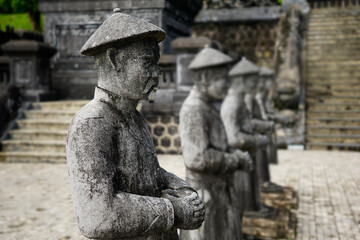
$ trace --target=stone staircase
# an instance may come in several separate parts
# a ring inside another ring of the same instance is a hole
[[[33,103],[31,110],[25,111],[23,119],[16,122],[17,128],[9,132],[10,138],[2,142],[2,150],[0,153],[0,162],[48,162],[57,163],[66,161],[65,152],[65,142],[68,128],[71,121],[76,112],[89,101],[57,101],[55,102],[49,102]]]
[[[331,8],[313,9],[308,22],[306,65],[306,98],[307,106],[306,129],[306,135],[307,149],[327,149],[350,150],[360,150],[360,8],[345,8],[341,9]]]

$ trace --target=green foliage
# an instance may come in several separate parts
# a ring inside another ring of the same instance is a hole
[[[9,0],[0,0],[0,13],[11,13],[12,11],[11,2],[13,1]]]
[[[13,13],[23,13],[28,12],[33,13],[37,12],[38,8],[38,0],[12,0],[11,2],[11,6],[13,10]]]
[[[29,18],[29,15],[26,13],[23,13],[19,14],[0,14],[0,24],[1,30],[5,31],[6,25],[13,27],[16,31],[16,29],[30,30],[29,31],[33,30],[33,28]]]

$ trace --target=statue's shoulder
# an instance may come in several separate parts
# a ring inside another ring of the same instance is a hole
[[[104,118],[106,115],[106,105],[96,100],[92,100],[88,103],[78,111],[74,118],[74,120],[78,120],[79,121],[83,120],[100,119]]]

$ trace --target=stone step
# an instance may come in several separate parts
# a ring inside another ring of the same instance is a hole
[[[307,56],[307,60],[310,64],[314,62],[315,61],[346,61],[350,59],[354,61],[355,60],[360,60],[360,50],[357,52],[355,52],[351,54],[349,53],[323,53],[315,52],[313,51],[311,56]]]
[[[325,17],[323,14],[322,16],[310,15],[309,20],[309,22],[314,23],[322,23],[325,21],[336,21],[343,22],[347,21],[360,20],[360,15],[356,14],[352,14],[348,15],[342,15],[329,17]]]
[[[308,69],[306,73],[307,81],[308,82],[315,82],[318,80],[321,82],[325,82],[321,80],[324,80],[330,83],[343,82],[341,83],[346,82],[350,84],[354,84],[360,81],[360,72],[351,71],[347,71],[339,69],[335,69],[319,67],[317,71],[316,68],[312,69]]]
[[[310,135],[306,135],[306,141],[309,142],[317,142],[338,143],[343,143],[360,144],[360,135],[348,134],[308,134]]]
[[[353,105],[360,105],[360,97],[358,96],[307,96],[306,101],[307,103],[311,105],[312,104],[323,103],[327,104],[340,103],[348,105],[350,104]]]
[[[329,117],[334,117],[341,118],[339,117],[350,118],[360,118],[360,111],[352,110],[345,110],[331,111],[320,110],[316,111],[308,111],[307,110],[306,115],[308,118],[312,118]]]
[[[2,150],[5,152],[12,152],[16,151],[27,152],[25,151],[34,152],[52,152],[65,153],[65,141],[45,140],[6,140],[2,142]]]
[[[359,89],[338,90],[330,89],[332,90],[324,90],[322,91],[312,89],[314,88],[309,88],[309,86],[306,91],[306,96],[309,97],[319,97],[323,96],[328,97],[335,96],[333,97],[339,96],[360,97],[360,93]]]
[[[310,142],[306,143],[306,149],[311,150],[342,150],[359,151],[360,149],[360,144],[358,144],[352,143],[354,144],[348,143],[336,143],[318,142]]]
[[[354,45],[343,45],[333,44],[323,45],[319,44],[317,45],[308,46],[306,45],[305,47],[308,51],[308,55],[312,53],[312,52],[319,51],[329,52],[338,50],[339,51],[351,51],[358,48],[358,46]],[[358,51],[357,49],[356,51]]]
[[[18,120],[17,122],[17,126],[18,124],[19,128],[32,129],[53,130],[68,130],[71,119],[61,120],[52,120],[48,119],[44,120],[40,119],[26,119],[24,120]]]
[[[90,101],[88,100],[74,100],[70,101],[59,101],[41,102],[33,103],[32,106],[35,109],[39,109],[50,110],[54,111],[55,110],[78,110]]]
[[[314,41],[308,41],[307,44],[307,48],[309,53],[313,48],[326,48],[343,46],[346,48],[353,47],[351,48],[359,46],[360,40],[360,39],[352,39],[350,40],[332,40]]]
[[[51,140],[64,141],[66,140],[67,132],[66,130],[52,130],[44,129],[46,130],[34,129],[18,129],[10,131],[10,138],[16,140]]]
[[[25,118],[30,119],[66,119],[73,118],[77,111],[75,110],[56,110],[58,111],[50,110],[28,110],[30,111],[25,111]]]
[[[0,162],[15,162],[20,163],[18,162],[29,163],[66,163],[66,155],[65,153],[45,152],[22,152],[16,151],[18,152],[0,152]]]
[[[354,135],[360,135],[360,127],[358,126],[338,126],[332,125],[334,126],[324,125],[308,125],[306,128],[306,134],[310,135],[317,134],[331,134]]]
[[[340,82],[340,81],[336,83],[328,83],[324,81],[326,79],[314,79],[314,81],[308,80],[311,82],[306,82],[306,87],[307,91],[345,91],[343,92],[350,91],[356,91],[356,92],[360,91],[360,82],[358,83],[354,81],[349,83],[344,81],[345,82]]]
[[[335,34],[329,35],[329,33],[325,35],[321,34],[308,34],[307,37],[308,42],[313,41],[328,41],[333,40],[335,41],[340,40],[344,40],[359,39],[360,37],[360,33],[350,34],[341,34],[337,35]]]
[[[307,111],[343,111],[347,110],[356,111],[360,111],[360,105],[348,104],[341,103],[335,104],[330,104],[318,103],[316,104],[311,104],[307,105]]]
[[[360,9],[358,8],[353,7],[351,8],[322,8],[312,9],[311,12],[310,17],[314,18],[315,17],[321,17],[321,18],[325,17],[329,17],[348,16],[356,16],[360,13]]]
[[[306,125],[309,126],[317,125],[330,126],[360,126],[360,118],[338,118],[332,117],[314,118],[310,118],[308,117],[306,121]]]
[[[358,34],[360,34],[360,30],[356,27],[344,27],[346,28],[337,29],[339,28],[329,29],[318,29],[308,30],[305,32],[307,37],[324,36],[331,36],[335,37],[351,35]]]
[[[314,22],[310,21],[308,24],[308,28],[309,30],[318,29],[320,28],[325,29],[327,28],[332,29],[344,27],[346,28],[353,27],[355,28],[360,22],[360,20],[358,19],[339,20],[335,20],[327,19],[325,21],[321,22]]]
[[[337,60],[329,61],[315,61],[307,64],[307,66],[311,68],[322,67],[337,67],[343,70],[343,69],[356,71],[360,72],[358,68],[359,64],[360,64],[360,60],[354,60],[350,59],[346,61],[335,61]]]

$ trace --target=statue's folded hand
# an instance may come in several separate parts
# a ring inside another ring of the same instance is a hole
[[[249,172],[253,170],[253,161],[249,153],[248,152],[244,152],[240,150],[236,150],[233,154],[236,154],[238,158],[239,164],[239,169]]]
[[[268,143],[269,145],[269,138],[265,135],[258,134],[254,137],[256,138],[256,142],[258,147],[265,147]]]
[[[199,228],[204,220],[205,213],[204,204],[196,192],[188,192],[188,194],[184,196],[183,194],[177,194],[177,191],[168,189],[163,191],[162,197],[170,200],[173,206],[175,216],[174,225],[176,228],[189,230]]]

